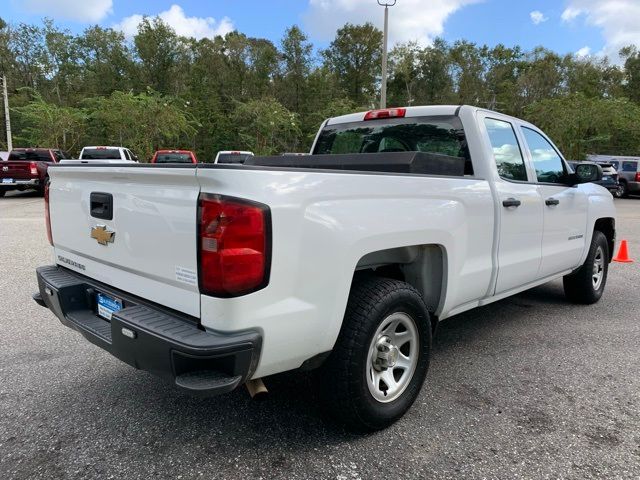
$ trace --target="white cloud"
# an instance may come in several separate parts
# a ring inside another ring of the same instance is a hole
[[[389,36],[391,44],[405,41],[416,40],[423,44],[430,44],[433,38],[442,34],[444,30],[444,24],[448,17],[464,6],[485,1],[481,0],[399,0],[395,6],[389,8]],[[377,5],[374,0],[309,0],[309,6],[303,17],[306,30],[315,38],[330,40],[334,38],[336,30],[348,22],[355,24],[370,22],[382,29],[383,24],[383,8]]]
[[[199,39],[207,37],[212,38],[218,35],[225,35],[234,30],[234,26],[232,22],[227,16],[218,21],[212,17],[187,17],[182,7],[173,3],[168,10],[158,13],[157,16],[174,29],[177,34],[181,36],[192,37]],[[144,17],[142,14],[135,14],[124,18],[112,27],[121,31],[128,37],[133,37],[137,32],[138,26],[142,21]],[[154,17],[157,15],[148,15]]]
[[[583,15],[586,24],[600,29],[606,43],[599,55],[606,55],[615,61],[619,61],[618,53],[621,48],[631,44],[640,45],[640,1],[636,0],[566,0],[567,7],[562,15],[563,20],[569,21]]]
[[[537,10],[530,12],[530,18],[533,24],[536,25],[547,21],[549,17],[545,17],[543,13]]]
[[[67,19],[85,23],[98,22],[108,15],[113,13],[113,4],[112,0],[23,0],[20,4],[22,9],[31,13],[46,15],[56,19]]]
[[[590,47],[586,46],[585,46],[581,48],[575,53],[576,58],[577,57],[586,57],[590,55],[591,51]]]

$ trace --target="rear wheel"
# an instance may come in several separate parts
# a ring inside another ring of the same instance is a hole
[[[370,277],[354,282],[351,292],[341,332],[330,356],[318,371],[320,396],[328,412],[332,417],[352,430],[369,431],[385,428],[401,417],[410,407],[418,396],[428,368],[431,345],[431,331],[429,317],[425,304],[417,291],[405,282],[384,278]]]
[[[2,189],[0,189],[0,198],[4,197],[6,193],[6,190]]]
[[[619,185],[619,196],[616,197],[618,198],[624,198],[628,197],[628,187],[626,182],[622,181]]]
[[[609,261],[609,249],[607,240],[604,234],[599,231],[594,231],[590,249],[584,264],[577,270],[571,274],[564,277],[563,282],[565,294],[568,299],[574,303],[589,304],[597,302],[602,295],[605,287],[607,278]]]

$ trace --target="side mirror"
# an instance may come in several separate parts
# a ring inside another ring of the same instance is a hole
[[[602,180],[603,172],[601,166],[597,164],[593,163],[583,163],[585,164],[580,164],[575,167],[575,173],[569,176],[570,184],[573,185],[584,183],[595,182]]]

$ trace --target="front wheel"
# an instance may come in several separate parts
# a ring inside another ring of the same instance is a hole
[[[575,303],[590,304],[597,302],[603,294],[607,279],[609,260],[609,248],[607,240],[605,236],[602,232],[596,230],[594,232],[588,255],[584,263],[579,269],[572,273],[563,277],[563,281],[565,296],[571,301]]]
[[[428,311],[419,293],[407,283],[385,278],[370,277],[354,281],[350,294],[341,332],[332,353],[318,372],[321,399],[331,416],[352,430],[363,431],[379,430],[392,424],[408,410],[418,396],[428,369],[431,344],[431,329]]]

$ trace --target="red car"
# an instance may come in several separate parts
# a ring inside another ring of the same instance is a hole
[[[187,150],[159,150],[155,152],[155,153],[150,163],[188,163],[197,164],[197,159],[195,153],[191,151]]]
[[[44,191],[44,187],[48,180],[47,170],[48,166],[68,157],[64,151],[57,149],[35,148],[16,148],[11,151],[7,161],[0,161],[0,197],[3,197],[7,191],[14,190],[36,190],[42,194]]]

